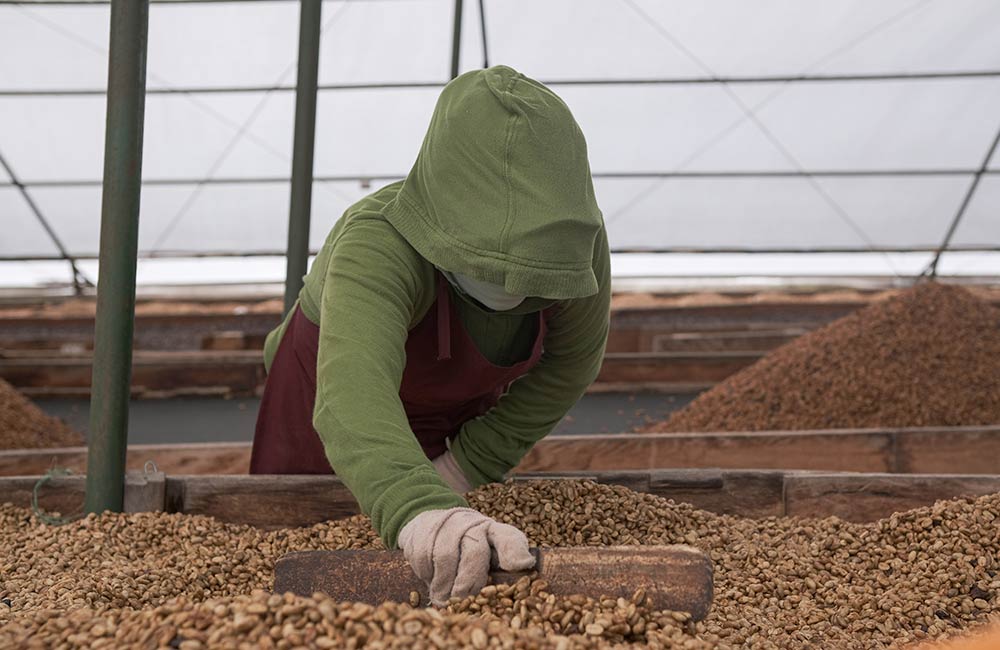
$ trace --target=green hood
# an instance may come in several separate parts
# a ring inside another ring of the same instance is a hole
[[[545,86],[503,65],[462,75],[447,85],[441,94],[417,160],[395,199],[386,206],[383,214],[416,251],[436,267],[504,286],[509,293],[559,300],[581,298],[595,294],[599,287],[593,270],[595,239],[603,226],[602,216],[595,200],[584,136],[565,103]]]

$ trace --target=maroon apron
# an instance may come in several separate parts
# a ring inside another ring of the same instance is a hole
[[[412,430],[428,458],[435,458],[446,450],[448,439],[456,436],[464,423],[488,412],[515,379],[527,373],[540,360],[546,327],[544,313],[539,313],[538,332],[529,358],[511,366],[496,366],[482,355],[462,325],[457,309],[452,304],[450,287],[439,273],[436,300],[422,320],[409,332],[405,347],[406,361],[399,394]],[[326,474],[332,472],[321,441],[312,424],[316,387],[316,372],[319,330],[297,307],[278,347],[267,377],[257,420],[250,466],[250,474]]]

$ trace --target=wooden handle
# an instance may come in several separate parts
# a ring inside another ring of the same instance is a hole
[[[586,547],[531,549],[538,565],[531,570],[541,569],[551,594],[581,594],[596,598],[604,596],[630,598],[639,589],[644,591],[653,609],[689,612],[694,620],[701,620],[709,612],[713,591],[713,573],[711,561],[704,553],[687,545],[660,546]],[[360,601],[375,604],[387,601],[407,602],[413,592],[420,593],[423,605],[428,602],[426,585],[416,577],[401,551],[357,550],[292,552],[279,559],[275,566],[275,592],[280,593],[287,591],[303,595],[321,591],[338,600]],[[495,583],[507,584],[515,582],[529,572],[492,571]]]

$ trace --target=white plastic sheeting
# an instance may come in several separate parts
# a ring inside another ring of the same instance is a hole
[[[740,248],[933,247],[941,241],[973,177],[967,174],[830,176],[821,172],[936,170],[969,171],[979,167],[1000,124],[1000,76],[976,78],[707,84],[552,85],[573,110],[588,139],[596,188],[615,248]],[[544,0],[486,0],[489,58],[542,80],[623,79],[1000,71],[1000,4],[992,0],[836,0]],[[279,92],[151,94],[147,97],[143,173],[147,181],[191,181],[143,188],[139,249],[145,252],[281,251],[286,237],[294,92]],[[20,94],[3,91],[101,90],[107,77],[108,6],[0,6],[0,151],[73,255],[94,255],[98,244],[105,99],[99,94],[63,96]],[[299,4],[284,2],[155,4],[151,7],[147,86],[152,89],[293,85]],[[449,72],[453,0],[326,1],[319,83],[444,82]],[[316,177],[403,175],[412,163],[439,88],[322,90],[319,97],[315,163]],[[5,174],[0,176],[0,257],[54,255],[57,251]],[[958,246],[1000,246],[1000,175],[986,175],[952,241]],[[345,207],[385,181],[317,181],[314,191],[312,242],[317,247]],[[465,1],[462,70],[483,64],[477,2]],[[796,172],[820,172],[815,177],[738,177],[606,178],[601,173]],[[800,255],[794,265],[775,264],[762,273],[832,273],[839,258]],[[689,255],[660,259],[643,257],[649,273],[688,274],[706,266]],[[764,256],[713,257],[711,276],[749,273]],[[1000,272],[996,255],[982,254],[964,264],[976,274]],[[883,255],[871,255],[871,272],[900,273]],[[239,273],[252,265],[238,259],[218,261]],[[198,185],[204,178],[267,181]],[[23,277],[3,265],[4,285]],[[60,181],[80,181],[91,185],[60,187]],[[845,275],[859,269],[841,260]],[[1000,153],[990,167],[1000,171]]]

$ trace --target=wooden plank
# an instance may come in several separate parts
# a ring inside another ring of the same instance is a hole
[[[82,473],[86,466],[86,447],[70,447],[68,448],[34,449],[20,449],[0,451],[0,476],[5,477],[41,475],[52,468],[58,467],[68,469],[77,473]]]
[[[597,382],[659,382],[690,383],[718,382],[759,360],[762,355],[756,352],[733,352],[729,353],[612,353],[606,354],[597,378]]]
[[[652,460],[660,441],[660,435],[638,434],[619,434],[615,435],[583,435],[549,436],[538,442],[523,459],[516,469],[517,473],[530,472],[554,472],[578,470],[608,471],[613,470],[646,469],[653,467]]]
[[[656,470],[650,473],[650,493],[679,502],[689,503],[698,508],[721,514],[731,514],[754,518],[784,515],[784,471],[743,471],[700,469],[686,470]]]
[[[622,393],[626,394],[651,393],[666,395],[696,395],[713,387],[717,382],[607,382],[600,381],[591,384],[586,390],[586,394],[595,394]]]
[[[222,331],[208,334],[202,337],[201,350],[227,351],[238,350],[256,350],[262,355],[266,334],[248,332],[237,329],[237,331]]]
[[[627,471],[609,472],[596,472],[595,480],[600,483],[621,486],[638,492],[649,493],[651,490],[651,474],[647,471]]]
[[[763,353],[774,349],[791,341],[807,332],[807,328],[782,328],[778,329],[714,332],[672,332],[668,333],[656,332],[650,336],[649,351],[656,353],[677,352],[697,352],[701,353],[726,352],[754,352]]]
[[[250,525],[266,529],[305,526],[328,520],[351,516],[360,512],[358,504],[350,492],[336,476],[284,476],[247,475],[243,476],[168,476],[166,483],[166,511],[206,515],[231,523]],[[579,472],[571,473],[531,475],[514,477],[518,482],[543,478],[548,480],[569,479],[589,479],[616,484],[643,491],[648,488],[648,473],[630,473],[600,474]]]
[[[85,494],[85,477],[77,475],[49,479],[40,486],[38,504],[42,511],[53,516],[72,516],[82,512]],[[16,476],[0,478],[0,502],[9,503],[22,508],[32,508],[32,491],[42,478],[41,476]]]
[[[767,302],[685,306],[637,307],[617,309],[612,315],[612,327],[624,329],[644,329],[648,331],[658,328],[663,331],[744,329],[748,327],[771,328],[776,326],[803,325],[819,326],[847,315],[870,302],[862,300],[846,300],[833,302]]]
[[[589,480],[597,482],[599,479],[599,473],[595,472],[580,471],[576,472],[546,472],[542,471],[536,472],[518,472],[515,468],[514,473],[507,475],[516,482],[520,482],[540,480],[559,480],[563,479],[574,480]]]
[[[204,474],[225,475],[244,475],[248,473],[252,442],[235,442],[231,443],[192,443],[184,445],[137,445],[129,447],[127,455],[127,467],[141,468],[147,461],[152,460],[159,470],[169,475],[200,475]]]
[[[536,444],[517,468],[521,471],[616,470],[715,467],[719,468],[794,469],[879,472],[892,472],[896,462],[893,432],[872,430],[847,431],[656,434],[630,434],[550,436]]]
[[[357,502],[343,484],[334,476],[168,476],[166,506],[168,512],[208,515],[226,522],[251,525],[268,529],[311,525],[318,522],[352,515],[358,512]],[[707,470],[678,470],[670,472],[614,472],[541,474],[518,476],[515,480],[556,479],[589,479],[608,484],[621,485],[637,491],[652,493],[716,512],[738,514],[754,517],[779,515],[782,508],[782,472],[726,472]]]
[[[580,594],[594,598],[629,599],[639,589],[646,595],[650,609],[689,612],[693,621],[703,620],[710,608],[713,591],[713,570],[711,560],[701,551],[690,546],[632,546],[533,548],[537,566],[527,571],[509,572],[494,568],[489,571],[490,583],[510,585],[536,570],[545,582],[549,593],[565,596]],[[419,602],[429,602],[428,586],[415,575],[403,552],[399,550],[341,550],[295,551],[281,557],[275,565],[274,591],[279,594],[289,592],[305,596],[321,592],[338,601],[363,602],[375,606],[387,601],[406,602],[413,592],[420,594]],[[421,644],[415,647],[442,647],[436,643]]]
[[[125,512],[158,512],[165,510],[166,496],[166,482],[164,472],[150,471],[126,471],[123,508]]]
[[[651,459],[652,466],[657,468],[714,467],[725,469],[784,469],[881,472],[891,471],[894,460],[893,434],[876,431],[818,431],[814,432],[756,432],[704,434],[658,434],[657,446]]]
[[[0,352],[6,352],[14,350],[21,351],[59,351],[66,354],[78,354],[93,349],[93,340],[63,340],[48,338],[38,338],[36,339],[0,339]]]
[[[615,383],[595,382],[586,389],[587,394],[602,393],[654,393],[666,395],[676,395],[697,394],[713,387],[715,382],[692,383],[686,382],[619,382]],[[168,399],[178,397],[217,397],[228,398],[236,396],[231,386],[219,385],[208,386],[178,386],[167,389],[152,389],[142,386],[133,386],[131,392],[134,399]],[[90,390],[88,385],[78,387],[22,386],[17,389],[28,398],[89,398]],[[260,396],[263,384],[252,391],[245,394]]]
[[[872,521],[900,511],[931,505],[935,500],[1000,492],[1000,475],[896,475],[881,473],[824,473],[735,470],[659,470],[628,472],[567,473],[519,477],[520,481],[537,478],[588,478],[604,483],[622,485],[714,512],[755,518],[771,516],[838,517],[853,521]],[[125,483],[129,510],[156,509],[161,503],[168,512],[208,515],[227,522],[269,528],[298,527],[358,513],[357,503],[343,484],[334,476],[167,476],[165,482],[154,477],[138,482],[133,479]],[[80,475],[52,480],[40,489],[40,505],[47,513],[76,514],[82,510],[85,480]],[[30,508],[32,490],[40,477],[0,477],[0,500]],[[128,493],[137,489],[149,490],[145,495]]]
[[[848,314],[870,303],[870,299],[860,298],[825,302],[766,301],[762,302],[703,305],[680,305],[613,308],[611,315],[611,329],[608,345],[608,352],[647,352],[655,350],[651,342],[657,337],[679,331],[717,332],[788,327],[812,329]],[[238,330],[258,341],[280,322],[280,313],[253,311],[238,313],[234,304],[226,312],[202,313],[138,313],[136,319],[135,344],[137,349],[199,349],[205,336],[216,332]],[[51,314],[11,317],[0,309],[0,338],[9,341],[44,339],[55,341],[91,341],[93,334],[93,316]]]
[[[173,396],[203,393],[207,389],[232,395],[253,395],[260,391],[266,378],[261,352],[253,350],[214,351],[213,350],[176,352],[142,351],[135,354],[132,377],[132,392],[136,395],[168,394]],[[650,383],[705,387],[721,380],[758,360],[762,354],[753,352],[727,353],[616,353],[608,354],[597,379],[597,383]],[[0,377],[26,393],[49,394],[59,391],[87,394],[91,379],[92,355],[86,354],[67,356],[47,351],[15,351],[0,353]]]
[[[78,474],[68,476],[54,477],[41,482],[44,476],[17,476],[0,478],[0,502],[8,502],[20,507],[31,508],[33,491],[38,484],[38,504],[40,509],[48,515],[73,516],[82,513],[85,494],[85,476]],[[163,511],[165,502],[165,479],[162,473],[148,473],[131,471],[126,473],[124,493],[124,512],[140,512]]]
[[[1000,474],[1000,426],[985,427],[966,427],[949,429],[912,429],[897,433],[897,465],[893,471],[909,473]]]
[[[636,329],[623,329],[612,326],[609,330],[608,337],[606,344],[606,352],[611,353],[618,353],[644,351],[640,346],[639,341],[639,331]]]
[[[250,525],[266,529],[307,526],[323,521],[350,516],[359,513],[359,506],[350,491],[334,476],[299,476],[246,475],[242,476],[168,476],[166,490],[166,511],[211,516],[225,522]]]
[[[262,362],[261,352],[257,350],[189,350],[175,351],[142,350],[134,352],[134,364],[148,366],[180,366],[187,365],[212,367],[221,364],[236,364],[251,365]],[[0,355],[3,364],[20,365],[36,363],[61,367],[92,364],[93,357],[92,352],[82,352],[70,354],[57,350],[4,350]]]
[[[643,469],[712,467],[738,469],[751,467],[761,469],[809,469],[835,471],[892,472],[891,433],[874,432],[770,432],[703,434],[628,434],[551,436],[539,442],[517,468],[517,473],[635,470]],[[247,474],[251,443],[233,443],[202,443],[129,446],[126,464],[129,469],[140,469],[151,459],[160,470],[170,474]],[[67,448],[0,451],[0,475],[41,474],[54,466],[82,473],[86,466],[86,448]],[[960,466],[947,470],[952,473],[963,473]]]
[[[658,434],[618,434],[549,436],[538,443],[516,469],[519,474],[535,472],[582,472],[714,467],[724,469],[796,469],[830,471],[971,474],[1000,474],[1000,425],[988,427],[954,427],[771,432]],[[128,446],[127,468],[140,469],[151,459],[166,474],[247,474],[251,443],[228,443],[196,443]],[[52,467],[63,467],[79,473],[86,470],[86,451],[84,447],[0,451],[0,476],[42,474]]]
[[[140,395],[148,392],[169,391],[176,393],[179,389],[190,388],[196,390],[208,387],[226,387],[231,395],[253,395],[264,382],[265,376],[262,357],[259,351],[189,351],[181,352],[139,351],[134,356],[131,385],[133,394]],[[42,351],[9,351],[0,356],[0,377],[19,388],[42,387],[49,389],[82,389],[90,386],[92,371],[92,354],[68,356]]]
[[[280,313],[266,313],[253,311],[244,314],[232,313],[171,313],[149,314],[137,313],[135,328],[135,347],[139,350],[165,350],[198,349],[206,333],[225,330],[239,330],[255,336],[263,336],[280,323],[281,317]],[[44,337],[53,340],[81,340],[90,342],[92,347],[94,320],[92,316],[62,316],[56,315],[9,318],[0,310],[0,337],[7,340]]]
[[[251,443],[236,442],[232,443],[198,443],[143,445],[130,445],[127,451],[126,468],[130,470],[142,470],[147,461],[153,461],[159,471],[169,474],[212,474],[221,475],[248,474]],[[53,467],[64,468],[76,473],[85,473],[87,452],[85,447],[12,450],[0,451],[0,476],[41,475]]]
[[[968,496],[976,496],[1000,491],[1000,475],[951,475],[929,474],[921,475],[865,474],[792,474],[785,476],[785,513],[790,516],[815,517],[836,516],[849,521],[865,522],[887,517],[893,513],[931,505],[937,500]]]

